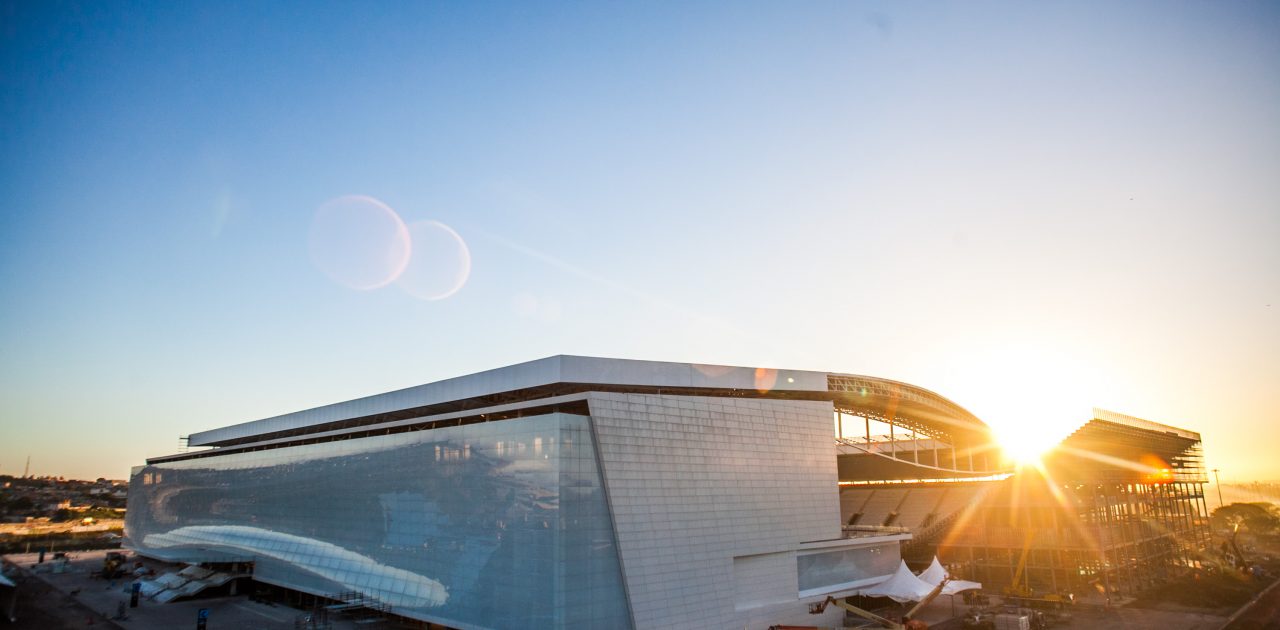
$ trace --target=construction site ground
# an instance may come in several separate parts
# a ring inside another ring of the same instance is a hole
[[[1144,608],[1114,607],[1109,609],[1098,606],[1078,605],[1069,609],[1070,621],[1051,625],[1053,629],[1072,630],[1219,630],[1228,619],[1230,612],[1181,610],[1163,610]],[[931,630],[963,630],[963,625],[960,617],[971,607],[963,605],[957,595],[953,615],[949,595],[939,598],[917,614],[917,618],[928,623]]]
[[[44,568],[34,569],[38,559],[36,554],[15,554],[4,556],[5,562],[18,565],[23,571],[18,577],[17,624],[7,624],[0,620],[0,629],[54,630],[96,628],[125,630],[195,628],[199,609],[209,609],[206,629],[267,630],[295,630],[296,620],[306,612],[281,604],[255,602],[245,595],[215,597],[160,603],[141,598],[137,608],[129,608],[129,580],[117,580],[113,589],[109,581],[90,575],[102,568],[106,550],[72,552],[65,573],[53,573],[51,560],[47,557]],[[383,629],[400,627],[394,621],[371,623],[330,615],[331,630]],[[172,565],[141,558],[136,558],[158,573],[180,570],[184,565]],[[125,604],[128,620],[114,620],[121,602]],[[129,566],[136,559],[131,556]]]
[[[226,629],[293,630],[304,611],[287,606],[253,601],[245,595],[205,598],[161,604],[142,598],[137,608],[127,608],[128,620],[112,620],[122,602],[129,605],[128,580],[119,580],[113,589],[108,581],[90,575],[102,567],[104,551],[73,552],[64,573],[52,573],[50,561],[44,569],[32,570],[37,560],[36,554],[16,554],[3,557],[5,561],[20,566],[17,624],[6,624],[0,619],[0,629],[59,630],[89,628],[120,629],[195,628],[198,610],[209,609],[208,630]],[[1085,604],[1071,607],[1071,622],[1056,624],[1053,628],[1109,630],[1220,630],[1235,611],[1231,609],[1189,609],[1173,605],[1152,607],[1122,606],[1109,608]],[[969,609],[958,597],[943,596],[925,607],[917,616],[935,630],[961,630],[960,617]],[[338,630],[399,627],[394,621],[371,623],[331,616],[331,628]],[[1258,611],[1269,617],[1275,609],[1280,594],[1280,588],[1269,591],[1258,603]],[[179,570],[182,566],[139,559],[158,573]],[[1251,627],[1259,620],[1251,618],[1231,627]]]

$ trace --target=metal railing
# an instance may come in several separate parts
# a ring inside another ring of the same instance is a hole
[[[994,475],[1007,473],[1012,471],[1004,468],[986,469],[974,469],[970,470],[933,465],[918,461],[896,456],[900,453],[918,453],[918,451],[894,451],[887,453],[875,446],[886,442],[882,441],[871,441],[836,437],[835,441],[838,448],[842,446],[854,449],[861,453],[877,456],[893,461],[907,464],[925,469],[968,476],[977,475]],[[893,440],[892,443],[912,442],[910,440]],[[937,444],[942,444],[930,437],[927,441]]]

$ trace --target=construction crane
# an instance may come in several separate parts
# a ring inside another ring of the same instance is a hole
[[[1025,537],[1020,556],[1011,585],[1003,589],[1004,594],[1008,596],[1029,598],[1034,596],[1029,584],[1029,577],[1027,577],[1025,571],[1026,563],[1034,533],[1034,530],[1028,528]]]
[[[1012,600],[1020,600],[1024,604],[1029,606],[1042,605],[1057,609],[1074,602],[1069,596],[1065,597],[1056,593],[1050,593],[1039,597],[1030,585],[1029,573],[1026,569],[1026,564],[1034,534],[1034,530],[1028,529],[1025,537],[1020,556],[1011,584],[1003,589],[1003,594]]]
[[[830,596],[821,602],[810,605],[810,614],[821,614],[826,610],[827,606],[832,604],[849,612],[879,624],[884,628],[891,630],[927,630],[928,625],[921,621],[913,619],[914,615],[922,608],[932,601],[940,594],[950,578],[944,578],[938,585],[908,612],[903,617],[903,622],[899,623]]]
[[[1242,521],[1238,520],[1233,524],[1232,534],[1230,539],[1230,543],[1235,553],[1236,559],[1237,568],[1247,568],[1248,564],[1240,548],[1237,543],[1237,536]]]

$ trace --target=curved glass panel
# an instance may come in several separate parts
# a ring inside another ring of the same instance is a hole
[[[150,465],[139,469],[132,478],[126,528],[130,544],[143,553],[176,561],[254,560],[256,578],[328,597],[355,591],[390,607],[398,614],[447,624],[501,628],[534,627],[630,627],[613,530],[587,416],[558,414]]]

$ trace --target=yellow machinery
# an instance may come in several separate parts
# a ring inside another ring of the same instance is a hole
[[[1030,587],[1025,571],[1026,563],[1033,537],[1033,530],[1028,529],[1025,537],[1020,556],[1011,585],[1004,588],[1003,592],[1005,596],[1028,598],[1034,597],[1034,594]]]
[[[1004,588],[1003,593],[1006,598],[1021,600],[1023,604],[1030,606],[1048,606],[1054,608],[1059,608],[1071,602],[1066,598],[1056,593],[1044,595],[1037,595],[1030,586],[1026,565],[1033,536],[1033,530],[1028,529],[1011,585]]]
[[[104,559],[102,577],[109,579],[115,579],[123,576],[125,572],[124,567],[126,557],[123,553],[113,551],[107,553]]]
[[[1233,526],[1230,542],[1231,546],[1235,553],[1237,568],[1247,568],[1248,564],[1240,548],[1237,543],[1237,536],[1242,521],[1236,520]]]

